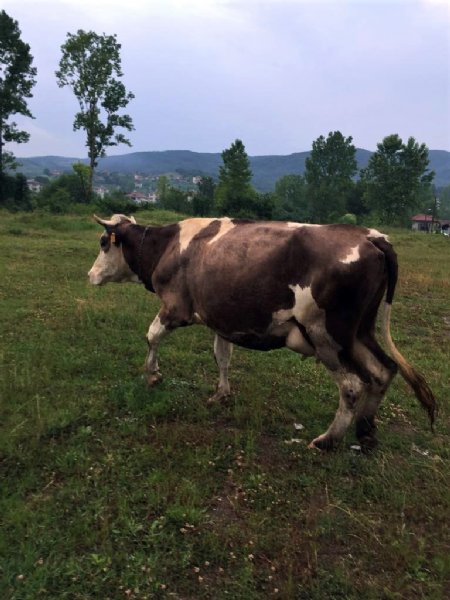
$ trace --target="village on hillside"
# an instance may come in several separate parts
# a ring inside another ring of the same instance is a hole
[[[114,172],[101,171],[95,174],[93,191],[101,198],[104,198],[107,194],[117,190],[123,191],[126,197],[133,201],[138,205],[149,204],[157,204],[159,195],[158,192],[158,182],[162,176],[165,178],[167,183],[173,188],[178,189],[184,192],[195,192],[202,179],[200,175],[192,175],[176,173],[165,173],[158,175],[146,175],[138,173],[131,175]],[[61,176],[63,172],[58,170],[50,171],[47,170],[44,177],[27,178],[27,185],[30,191],[38,194],[48,182]]]

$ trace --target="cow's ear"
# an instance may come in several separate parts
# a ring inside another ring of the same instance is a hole
[[[116,247],[120,246],[120,237],[118,233],[114,230],[111,230],[111,232],[108,232],[110,236],[111,243],[113,243]]]
[[[94,214],[93,216],[95,221],[104,227],[110,241],[113,244],[117,247],[121,246],[121,241],[119,232],[117,230],[117,223],[111,221],[107,221],[102,219],[98,217]]]

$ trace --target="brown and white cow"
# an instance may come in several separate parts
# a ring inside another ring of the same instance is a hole
[[[368,449],[375,445],[375,413],[398,368],[428,413],[433,425],[436,408],[435,399],[425,380],[396,349],[390,334],[390,314],[397,277],[397,257],[386,236],[376,230],[346,225],[317,225],[286,222],[256,222],[226,218],[193,218],[162,227],[142,226],[124,215],[114,215],[109,221],[94,217],[106,230],[101,237],[101,250],[89,273],[90,282],[95,285],[111,282],[141,282],[161,299],[161,309],[151,324],[147,336],[149,348],[145,366],[148,383],[152,385],[161,378],[157,357],[157,347],[162,338],[178,327],[202,323],[215,332],[214,351],[219,370],[219,381],[214,401],[229,396],[228,369],[234,344],[256,350],[269,350],[286,347],[305,356],[313,356],[324,364],[339,388],[339,408],[328,430],[312,441],[310,446],[325,449],[333,448],[343,437],[350,424],[356,421],[356,434],[363,448]],[[385,296],[382,326],[384,339],[391,356],[386,354],[375,339],[375,324],[379,307]]]

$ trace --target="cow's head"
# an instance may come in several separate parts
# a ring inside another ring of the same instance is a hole
[[[119,214],[115,214],[109,221],[104,220],[94,215],[94,219],[106,229],[100,238],[100,252],[88,274],[90,283],[94,285],[102,285],[109,282],[139,282],[139,278],[130,268],[124,257],[121,240],[123,233],[124,225],[136,222],[134,218]]]

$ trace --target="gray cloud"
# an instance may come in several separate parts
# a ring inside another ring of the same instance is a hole
[[[281,0],[222,2],[218,0],[101,1],[73,0],[4,0],[3,9],[19,23],[23,40],[30,44],[39,74],[30,107],[36,119],[16,119],[32,136],[29,143],[11,148],[19,156],[50,154],[86,156],[83,133],[71,131],[77,104],[70,90],[57,88],[54,75],[66,33],[82,29],[117,35],[122,48],[124,83],[137,96],[127,109],[137,129],[131,135],[133,149],[122,146],[110,149],[110,154],[134,151],[176,149],[216,152],[228,147],[237,136],[243,140],[250,154],[283,154],[310,149],[313,140],[335,129],[353,137],[355,145],[373,150],[386,134],[397,133],[405,139],[411,135],[432,149],[450,149],[450,20],[448,3],[430,1],[390,2],[292,2]]]

